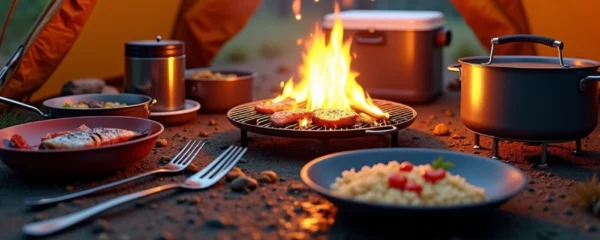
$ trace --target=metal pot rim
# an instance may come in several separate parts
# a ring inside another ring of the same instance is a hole
[[[150,104],[152,104],[153,99],[150,97],[145,95],[128,93],[110,94],[96,93],[98,94],[82,94],[66,96],[57,97],[45,100],[43,103],[43,107],[50,109],[66,109],[64,108],[56,107],[49,104],[50,101],[57,101],[71,97],[76,96],[83,96],[90,97],[101,96],[122,95],[137,96],[145,99],[145,101],[135,104],[125,106],[121,107],[109,108],[67,108],[68,110],[79,111],[105,111],[108,109],[116,110],[117,109],[123,109],[134,108]]]
[[[522,55],[503,55],[501,56],[494,56],[494,63],[556,63],[556,68],[544,68],[524,67],[502,66],[503,65],[486,64],[489,60],[489,56],[473,56],[460,58],[458,62],[465,65],[478,66],[489,68],[523,70],[542,70],[547,71],[558,70],[562,71],[572,69],[579,69],[596,68],[600,67],[600,62],[595,61],[593,60],[577,58],[564,58],[563,60],[569,66],[566,68],[559,66],[559,59],[555,57]]]

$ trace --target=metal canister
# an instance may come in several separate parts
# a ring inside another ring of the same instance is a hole
[[[146,95],[152,97],[157,100],[156,104],[152,106],[152,111],[171,111],[183,109],[185,105],[185,80],[184,76],[185,66],[185,49],[183,41],[169,40],[162,40],[159,35],[155,40],[149,40],[133,41],[125,43],[125,80],[126,92]]]

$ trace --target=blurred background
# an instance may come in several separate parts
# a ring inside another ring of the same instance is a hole
[[[72,79],[85,78],[96,78],[107,79],[122,75],[124,70],[124,43],[132,40],[153,39],[158,35],[171,36],[182,0],[104,0],[97,1],[90,16],[74,44],[59,66],[41,88],[28,98],[33,102],[58,95],[62,85]],[[600,48],[593,47],[600,34],[596,29],[599,24],[595,19],[598,0],[570,0],[567,5],[563,0],[371,0],[339,0],[342,9],[434,10],[444,12],[447,27],[453,31],[453,40],[449,47],[445,48],[445,64],[454,63],[459,57],[488,54],[486,50],[452,3],[467,3],[490,10],[489,5],[516,3],[523,6],[531,33],[553,37],[565,42],[565,56],[600,60]],[[260,72],[259,82],[255,86],[255,97],[268,97],[278,90],[278,83],[295,73],[301,61],[300,54],[304,48],[297,42],[307,37],[322,19],[324,15],[333,11],[333,0],[301,0],[302,19],[296,20],[292,11],[292,0],[262,0],[261,4],[242,30],[221,49],[213,60],[211,65],[235,65]],[[34,24],[51,0],[18,0],[3,44],[0,49],[0,63],[4,64],[17,48],[24,41]],[[0,1],[0,21],[4,21],[12,1]],[[556,53],[554,49],[536,45],[537,54],[554,56]],[[444,72],[446,81],[456,78],[456,74]],[[483,17],[487,12],[470,11]],[[490,32],[494,32],[494,26],[490,26]]]

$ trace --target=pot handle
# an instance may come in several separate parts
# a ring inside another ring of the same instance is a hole
[[[592,81],[600,81],[600,75],[597,75],[593,76],[589,76],[584,78],[580,80],[579,88],[581,92],[585,91],[587,86],[587,82]]]
[[[384,33],[380,31],[375,31],[374,29],[370,29],[367,31],[357,31],[354,35],[354,39],[356,39],[356,42],[360,44],[371,45],[385,45],[386,43],[386,37]]]
[[[494,50],[496,45],[499,45],[507,43],[524,42],[543,44],[544,45],[557,48],[558,52],[559,63],[561,67],[565,68],[569,67],[564,64],[562,53],[564,47],[564,43],[558,40],[546,37],[534,35],[526,34],[515,34],[517,35],[512,35],[497,37],[491,39],[491,46],[489,59],[487,63],[484,63],[484,65],[488,65],[492,63],[494,55]]]
[[[447,66],[447,70],[453,72],[460,72],[461,70],[461,64],[459,63],[455,63],[457,64],[452,64]]]
[[[41,116],[45,118],[50,118],[50,116],[49,115],[44,113],[37,108],[33,106],[17,101],[7,98],[3,97],[0,97],[0,102],[24,109],[30,111],[35,112]]]
[[[398,129],[394,126],[387,126],[387,127],[379,129],[371,130],[366,130],[365,133],[367,135],[385,135],[398,131]]]

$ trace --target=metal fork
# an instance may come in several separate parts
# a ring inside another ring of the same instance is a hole
[[[77,192],[55,197],[34,197],[25,199],[25,204],[30,206],[43,205],[68,200],[86,195],[110,188],[119,185],[142,178],[148,176],[161,173],[174,173],[182,171],[188,167],[191,162],[192,162],[203,147],[205,143],[201,141],[192,140],[185,145],[183,149],[176,154],[169,163],[163,166],[162,168],[124,179],[114,182]]]
[[[101,212],[127,202],[153,194],[163,191],[177,188],[189,190],[199,190],[208,188],[224,177],[237,163],[246,152],[248,148],[235,146],[230,146],[227,150],[220,155],[202,170],[188,178],[183,183],[175,183],[163,185],[118,197],[105,202],[70,214],[55,218],[37,222],[31,223],[24,225],[22,229],[25,234],[32,236],[44,236],[52,234],[69,227],[77,223],[95,215]]]

